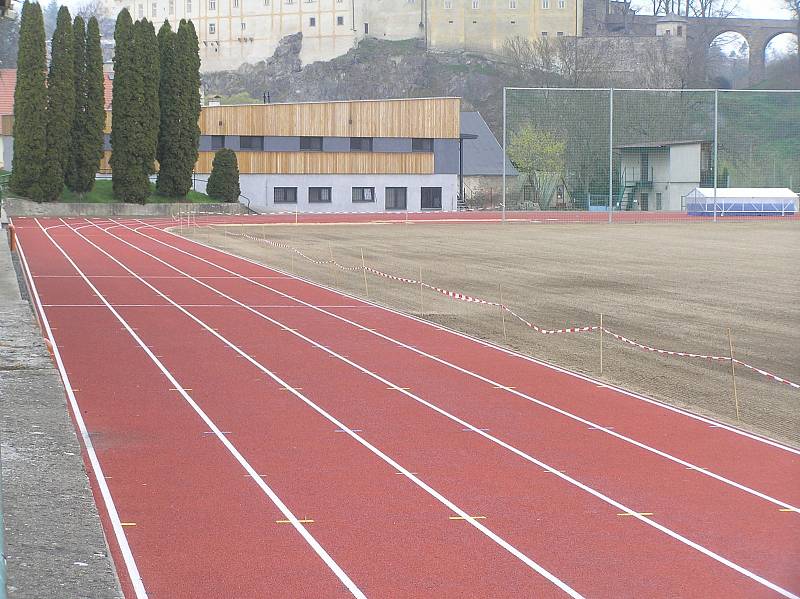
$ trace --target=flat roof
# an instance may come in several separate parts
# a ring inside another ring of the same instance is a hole
[[[648,142],[644,142],[632,144],[622,144],[613,146],[616,149],[646,149],[667,147],[681,145],[687,145],[707,143],[711,143],[711,140],[705,139],[691,139],[687,140],[660,141]]]
[[[329,100],[309,101],[287,102],[271,102],[266,104],[262,102],[258,102],[242,104],[203,104],[202,108],[235,107],[270,106],[281,105],[307,105],[322,104],[345,103],[388,102],[431,100],[461,100],[461,97],[449,96],[444,96],[440,97],[425,97],[403,98],[358,99],[344,100]],[[208,102],[209,98],[204,98]]]

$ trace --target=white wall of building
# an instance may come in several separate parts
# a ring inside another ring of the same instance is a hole
[[[458,176],[450,174],[439,175],[292,175],[240,174],[241,194],[250,200],[250,207],[260,212],[361,212],[385,212],[385,187],[407,187],[407,211],[421,211],[421,187],[442,187],[442,211],[455,211],[458,188]],[[297,204],[274,203],[274,187],[297,187]],[[332,201],[328,203],[308,203],[309,187],[332,187]],[[375,191],[375,202],[352,202],[352,187],[373,187]],[[201,192],[205,191],[207,175],[198,175],[196,189]]]

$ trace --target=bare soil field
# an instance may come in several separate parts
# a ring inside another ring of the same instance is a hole
[[[495,301],[500,299],[521,316],[545,328],[597,325],[602,312],[605,327],[644,344],[665,349],[726,356],[730,354],[728,331],[730,327],[735,357],[796,382],[800,380],[800,225],[796,222],[580,225],[496,224],[404,224],[228,226],[228,232],[247,233],[290,245],[319,260],[334,258],[343,265],[361,266],[362,248],[367,265],[392,274],[426,282],[447,289]],[[506,315],[505,330],[499,309],[454,300],[418,287],[368,275],[368,287],[371,300],[662,400],[800,446],[800,391],[739,367],[736,374],[741,419],[737,424],[730,364],[658,355],[629,346],[604,335],[603,376],[600,372],[600,341],[598,332],[543,336]],[[233,252],[364,298],[364,274],[314,264],[288,250],[225,234],[223,227],[193,229],[188,235]]]

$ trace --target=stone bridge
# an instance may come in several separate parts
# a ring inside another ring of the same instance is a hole
[[[690,52],[706,52],[709,46],[718,35],[728,32],[734,32],[742,35],[747,42],[749,49],[749,73],[750,83],[754,84],[763,80],[765,76],[765,54],[767,46],[772,39],[783,33],[791,33],[797,35],[798,27],[797,22],[790,20],[735,18],[695,18],[691,17],[687,19],[687,35]]]

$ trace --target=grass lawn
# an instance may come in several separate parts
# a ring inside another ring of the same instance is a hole
[[[79,202],[94,203],[111,203],[116,201],[112,194],[112,180],[97,180],[92,191],[81,197],[77,194],[70,191],[65,188],[59,201],[71,203]],[[147,198],[146,203],[165,203],[178,202],[201,203],[212,203],[216,201],[205,194],[194,191],[190,191],[186,198],[178,198],[162,196],[155,193],[155,186],[151,183],[151,195]]]

